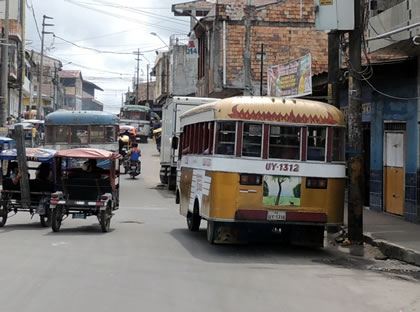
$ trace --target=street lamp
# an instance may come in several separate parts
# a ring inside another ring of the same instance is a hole
[[[159,38],[165,45],[169,50],[169,47],[166,43],[157,33],[153,32],[150,33],[150,34]]]

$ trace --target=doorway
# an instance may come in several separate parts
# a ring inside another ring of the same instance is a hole
[[[403,215],[404,206],[405,190],[405,131],[399,131],[393,130],[387,131],[386,129],[384,139],[384,209],[386,212],[398,215]],[[405,130],[405,123],[404,128]]]

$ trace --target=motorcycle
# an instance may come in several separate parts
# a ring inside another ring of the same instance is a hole
[[[138,162],[130,162],[130,168],[129,172],[128,172],[130,176],[134,179],[135,177],[141,173],[141,163],[140,161]]]

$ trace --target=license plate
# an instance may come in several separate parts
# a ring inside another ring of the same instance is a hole
[[[136,170],[138,168],[136,166],[132,166],[131,168],[132,170]]]
[[[269,210],[267,216],[267,220],[274,221],[282,221],[286,220],[286,212],[284,211]]]
[[[86,219],[86,215],[81,213],[75,213],[77,214],[73,214],[72,217],[74,219]]]

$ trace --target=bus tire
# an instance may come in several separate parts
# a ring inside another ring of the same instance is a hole
[[[207,223],[207,240],[210,244],[214,244],[215,236],[216,223],[214,221],[208,220]]]
[[[56,208],[52,210],[51,217],[51,224],[53,232],[58,232],[60,229],[62,221],[62,208],[60,207],[56,207]]]
[[[2,227],[6,224],[8,216],[8,205],[7,205],[3,203],[1,206],[3,208],[0,211],[0,227]]]
[[[176,172],[174,175],[171,169],[169,169],[170,171],[168,175],[168,190],[173,191],[176,189]]]
[[[176,191],[176,197],[175,202],[176,204],[180,204],[180,193],[178,189]]]
[[[198,231],[200,226],[201,220],[201,218],[199,214],[198,201],[195,201],[194,208],[193,212],[188,212],[187,217],[187,223],[188,229],[193,232],[194,232]]]

